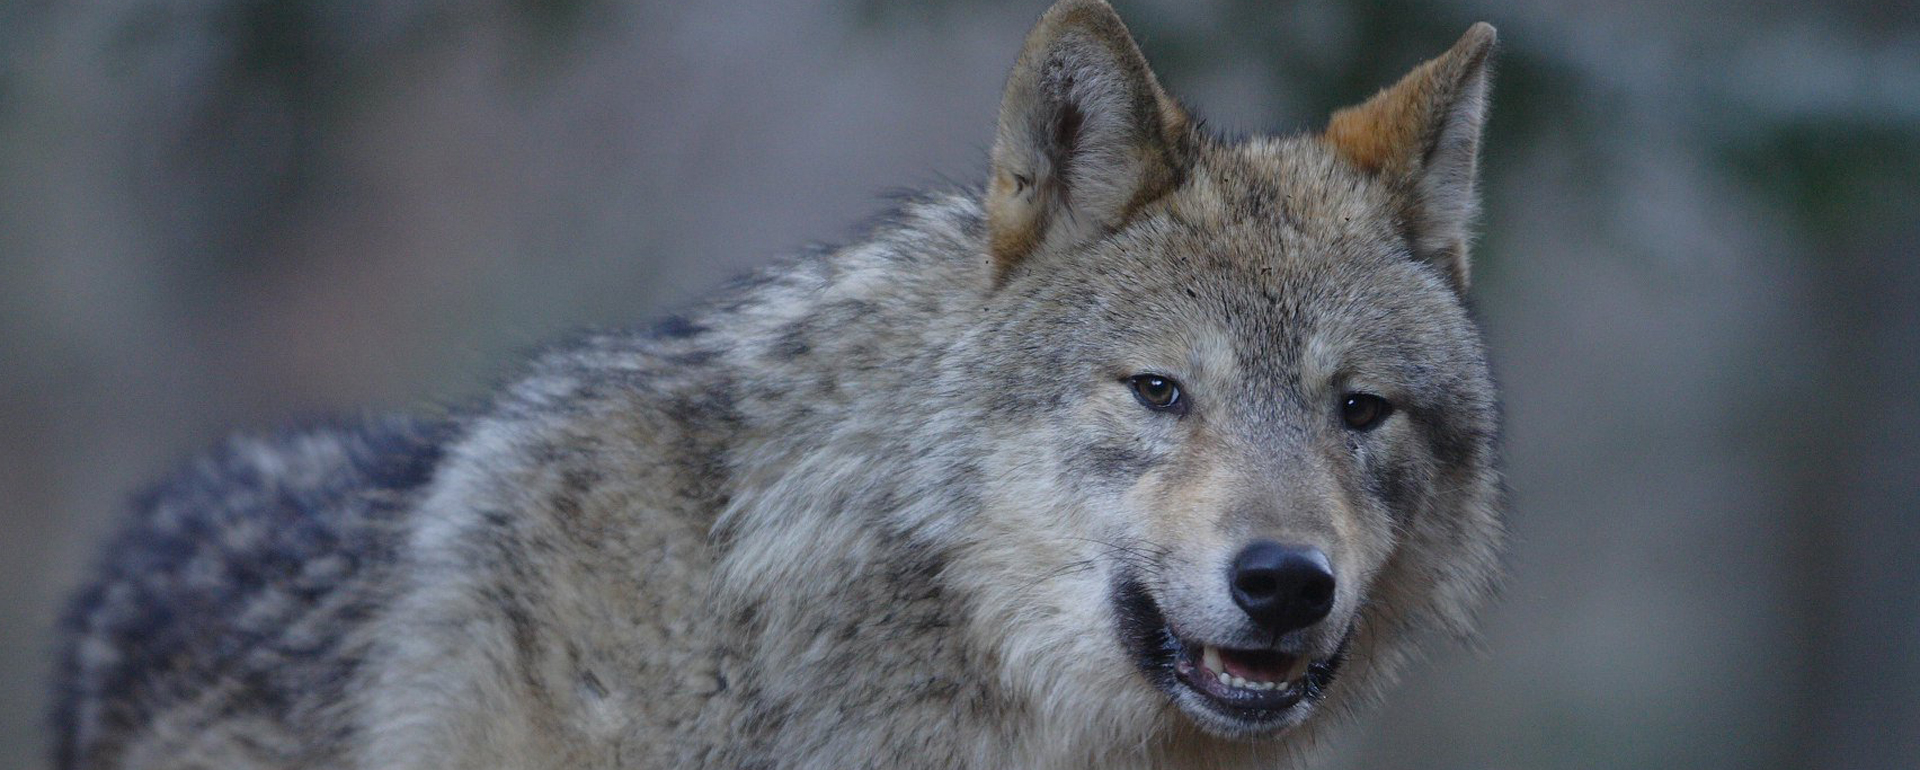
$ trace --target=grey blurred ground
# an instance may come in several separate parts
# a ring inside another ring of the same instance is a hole
[[[475,395],[523,349],[574,325],[642,321],[783,250],[841,236],[890,189],[978,178],[1003,72],[1044,0],[898,3],[874,0],[617,4],[600,0],[106,0],[88,3],[20,0],[0,8],[0,744],[0,769],[41,767],[43,695],[55,612],[129,492],[225,432],[357,408],[428,408]],[[1340,743],[1329,768],[1908,768],[1920,760],[1920,244],[1920,11],[1868,2],[1353,2],[1119,0],[1166,83],[1224,131],[1314,127],[1331,107],[1363,97],[1482,18],[1500,26],[1505,49],[1487,155],[1488,214],[1474,291],[1506,388],[1515,507],[1511,586],[1477,649],[1445,648]]]

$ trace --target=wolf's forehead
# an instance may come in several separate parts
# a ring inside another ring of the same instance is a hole
[[[1264,380],[1280,374],[1310,382],[1330,378],[1364,347],[1416,350],[1421,328],[1438,318],[1451,318],[1453,300],[1438,280],[1382,239],[1304,233],[1291,228],[1249,223],[1169,239],[1161,248],[1135,257],[1176,269],[1153,272],[1157,280],[1134,283],[1115,301],[1138,327],[1154,328],[1171,316],[1181,319],[1176,344],[1189,349],[1194,369],[1203,372],[1234,372],[1236,376]]]
[[[1186,221],[1221,227],[1249,223],[1279,226],[1307,236],[1336,237],[1354,234],[1370,234],[1386,223],[1385,191],[1371,178],[1344,161],[1321,140],[1309,135],[1262,137],[1207,146],[1174,200],[1174,208]]]
[[[1261,136],[1213,145],[1206,158],[1218,164],[1235,164],[1246,170],[1274,179],[1280,179],[1305,171],[1324,171],[1326,163],[1337,156],[1319,140],[1307,135]]]

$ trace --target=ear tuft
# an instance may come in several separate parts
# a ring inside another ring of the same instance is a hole
[[[1468,285],[1470,229],[1478,210],[1477,156],[1487,108],[1491,61],[1498,34],[1490,24],[1476,23],[1448,52],[1415,68],[1398,82],[1362,104],[1335,112],[1323,137],[1341,155],[1360,169],[1380,176],[1394,187],[1415,255],[1440,267],[1460,291]]]
[[[1080,245],[1120,227],[1139,209],[1175,186],[1185,167],[1182,149],[1189,119],[1161,89],[1122,21],[1106,3],[1095,0],[1063,0],[1050,9],[1030,34],[1006,85],[993,149],[987,199],[989,243],[997,283],[1017,264],[1034,253]]]

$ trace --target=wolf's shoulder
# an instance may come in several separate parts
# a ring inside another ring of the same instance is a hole
[[[395,560],[403,515],[433,475],[454,425],[399,417],[323,422],[270,435],[233,437],[138,497],[123,528],[110,542],[90,583],[71,604],[63,624],[63,689],[57,693],[59,733],[72,742],[59,748],[60,766],[72,766],[97,750],[114,751],[113,744],[180,700],[221,692],[291,722],[296,711],[345,679],[342,628],[377,609],[372,574]]]

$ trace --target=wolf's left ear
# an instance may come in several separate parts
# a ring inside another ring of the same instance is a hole
[[[1476,182],[1477,155],[1488,103],[1489,69],[1497,35],[1491,24],[1476,23],[1448,52],[1415,68],[1407,76],[1362,104],[1335,112],[1324,137],[1348,161],[1387,180],[1399,198],[1400,214],[1416,256],[1437,265],[1462,292],[1468,284],[1470,228],[1479,209]]]
[[[987,202],[989,245],[997,284],[1013,266],[1034,253],[1077,246],[1119,228],[1143,206],[1175,187],[1182,175],[1189,118],[1160,88],[1133,39],[1113,9],[1101,0],[1062,0],[1049,10],[1028,37],[1005,88],[992,156]]]

